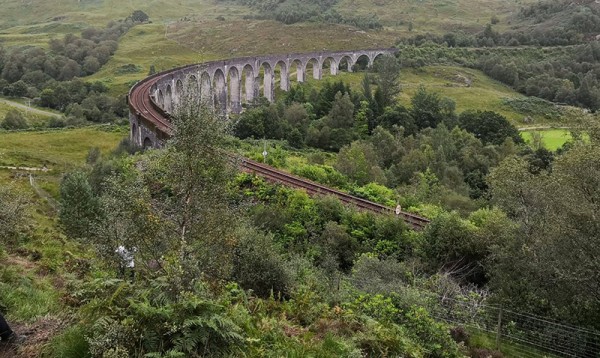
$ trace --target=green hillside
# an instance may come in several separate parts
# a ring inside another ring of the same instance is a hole
[[[508,1],[480,0],[473,1],[467,0],[405,0],[401,1],[393,0],[341,0],[335,7],[341,14],[374,14],[378,16],[385,27],[396,28],[409,35],[408,26],[412,22],[412,32],[432,32],[437,33],[455,30],[464,30],[468,32],[479,32],[495,15],[499,20],[498,28],[507,29],[510,25],[507,19],[513,15],[522,6],[536,1],[534,0],[512,0]]]
[[[593,128],[600,102],[598,70],[600,43],[587,42],[600,17],[587,1],[552,0],[3,0],[0,15],[0,310],[20,337],[8,344],[0,338],[0,358],[61,357],[434,357],[455,358],[543,356],[548,352],[593,354],[588,340],[600,326],[600,307],[595,290],[600,232],[593,224],[599,208],[600,147]],[[298,87],[294,68],[290,69],[292,87],[287,95],[275,84],[276,104],[259,97],[226,120],[200,105],[181,106],[170,116],[175,136],[162,150],[142,149],[129,141],[127,90],[151,73],[209,60],[297,52],[345,50],[397,46],[399,57],[380,57],[366,79],[365,64],[316,80],[307,68],[307,83]],[[243,172],[228,154],[234,152],[361,198],[422,216],[415,230],[401,217],[359,210],[331,197],[319,197]],[[578,18],[587,25],[578,31]]]

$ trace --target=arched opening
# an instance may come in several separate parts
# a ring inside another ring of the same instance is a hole
[[[261,95],[271,102],[273,102],[274,98],[274,74],[273,69],[269,63],[265,62],[261,64],[261,71],[263,71],[262,91]]]
[[[373,67],[386,56],[386,55],[382,53],[377,53],[372,59],[371,57],[371,62],[370,67]]]
[[[321,65],[317,59],[313,58],[309,60],[308,60],[305,66],[305,71],[308,76],[312,75],[312,79],[320,80],[322,76]]]
[[[137,144],[137,126],[134,122],[131,127],[131,136],[130,141],[136,144]]]
[[[243,103],[247,104],[252,102],[256,96],[258,92],[257,87],[258,84],[256,80],[256,75],[253,68],[250,64],[246,64],[243,68],[242,72],[243,94]]]
[[[231,67],[229,70],[227,83],[229,84],[229,110],[234,113],[241,113],[241,77],[239,72],[236,67]]]
[[[191,75],[186,79],[182,96],[180,96],[180,101],[192,101],[196,106],[200,101],[200,92],[198,80],[195,75]]]
[[[353,62],[351,57],[349,56],[343,56],[340,60],[338,64],[338,68],[341,72],[342,71],[352,72],[352,67],[354,63]]]
[[[203,72],[201,75],[201,79],[200,80],[201,82],[200,97],[202,104],[212,107],[214,103],[213,102],[212,91],[211,80],[210,76],[207,72]]]
[[[353,67],[353,71],[364,71],[368,69],[370,64],[370,59],[368,55],[364,54],[358,57]]]
[[[162,90],[159,89],[157,93],[157,103],[160,108],[164,109],[165,103],[164,95],[163,94]]]
[[[227,107],[227,93],[226,78],[224,73],[222,69],[217,69],[214,74],[213,79],[214,99],[213,103],[215,107],[219,113],[226,113]]]
[[[279,73],[279,88],[284,91],[289,91],[290,87],[290,83],[289,79],[288,68],[287,64],[283,61],[280,61],[276,63],[275,68],[275,73]]]
[[[184,98],[184,87],[183,83],[179,78],[176,82],[175,89],[175,98],[174,96],[175,102],[174,100],[175,105],[177,105],[181,104]]]
[[[149,149],[151,149],[153,146],[152,140],[149,137],[145,137],[144,141],[143,142],[143,148],[144,150]]]
[[[331,57],[327,57],[329,58],[324,59],[322,65],[322,73],[324,74],[328,73],[333,76],[337,75],[338,71],[338,65],[335,59]]]
[[[164,100],[164,106],[163,108],[166,112],[171,113],[172,113],[173,105],[173,97],[172,90],[170,85],[167,85],[166,90],[166,92]]]
[[[296,59],[291,61],[289,66],[288,73],[290,80],[290,84],[294,83],[295,82],[296,84],[305,82],[305,75],[304,64],[298,59]]]

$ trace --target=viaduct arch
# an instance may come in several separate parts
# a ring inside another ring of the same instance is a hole
[[[371,49],[365,50],[273,55],[258,57],[247,57],[222,60],[184,66],[156,74],[139,82],[131,88],[128,98],[131,141],[141,147],[160,147],[171,134],[168,118],[182,102],[188,91],[193,91],[199,105],[210,106],[220,113],[224,114],[241,112],[244,104],[262,95],[271,102],[275,100],[275,90],[276,86],[285,91],[290,89],[290,77],[294,77],[297,82],[305,82],[308,71],[312,70],[313,79],[321,79],[324,71],[328,70],[331,75],[338,75],[340,67],[345,67],[348,72],[352,72],[352,67],[361,59],[367,58],[370,68],[378,56],[396,54],[397,49]],[[296,72],[295,77],[292,68]]]

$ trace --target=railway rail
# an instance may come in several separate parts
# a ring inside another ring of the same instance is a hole
[[[381,214],[393,214],[395,209],[348,194],[276,169],[267,165],[245,158],[240,158],[239,165],[245,171],[254,173],[268,180],[280,183],[291,187],[304,189],[311,195],[331,195],[336,197],[342,202],[353,205],[360,209]],[[130,109],[140,120],[144,120],[151,127],[153,127],[167,139],[172,133],[169,116],[153,99],[150,94],[150,90],[154,83],[160,80],[166,73],[160,73],[142,80],[132,87],[128,96],[128,104]],[[401,211],[398,215],[410,228],[417,230],[421,230],[429,223],[428,219],[407,212]]]

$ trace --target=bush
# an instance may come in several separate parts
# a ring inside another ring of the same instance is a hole
[[[320,183],[340,188],[346,188],[348,185],[348,178],[338,171],[331,166],[323,165],[304,165],[302,166],[297,166],[292,168],[292,173],[314,181]]]
[[[470,344],[469,343],[470,335],[464,327],[460,326],[456,326],[456,327],[451,328],[450,333],[451,336],[455,342],[459,343],[463,342],[466,345]]]
[[[506,138],[510,138],[516,143],[522,143],[523,141],[517,128],[507,120],[504,116],[492,111],[474,111],[470,110],[462,113],[459,117],[459,126],[464,129],[473,134],[485,144],[489,144],[502,145]]]
[[[60,221],[64,228],[66,234],[72,238],[89,238],[92,233],[92,229],[100,214],[100,209],[98,200],[95,196],[90,185],[86,174],[80,171],[76,171],[66,175],[63,179],[60,186],[61,200],[60,199],[61,206],[59,215]]]
[[[10,130],[25,129],[29,127],[27,121],[21,112],[13,109],[6,114],[4,119],[1,124],[2,128]]]
[[[286,265],[285,260],[274,243],[272,236],[253,231],[249,231],[239,243],[234,253],[232,278],[241,285],[244,289],[250,289],[257,295],[261,297],[269,297],[272,293],[278,296],[280,295],[284,297],[288,295],[291,283],[291,279],[285,267]]]
[[[66,123],[64,119],[62,118],[53,117],[48,121],[47,126],[47,127],[52,128],[62,128],[66,126]]]
[[[426,356],[424,350],[415,342],[410,339],[406,331],[403,327],[396,325],[383,325],[374,320],[368,320],[363,331],[356,334],[355,338],[355,342],[368,357],[401,357],[414,358]]]
[[[459,350],[459,346],[453,340],[446,325],[436,322],[425,308],[413,306],[403,317],[404,323],[411,335],[414,335],[416,341],[421,342],[425,350],[429,352],[429,356],[442,358],[459,357],[463,357]]]
[[[396,196],[394,192],[390,189],[385,186],[375,183],[370,183],[360,187],[354,188],[351,193],[352,194],[370,201],[380,203],[384,205],[391,206],[396,206]]]
[[[14,186],[6,184],[0,187],[0,243],[5,244],[15,244],[20,235],[25,229],[28,223],[27,210],[27,198],[23,194],[19,193]]]
[[[149,20],[149,16],[143,11],[139,10],[135,10],[130,16],[131,20],[135,21],[136,22],[145,22]]]

